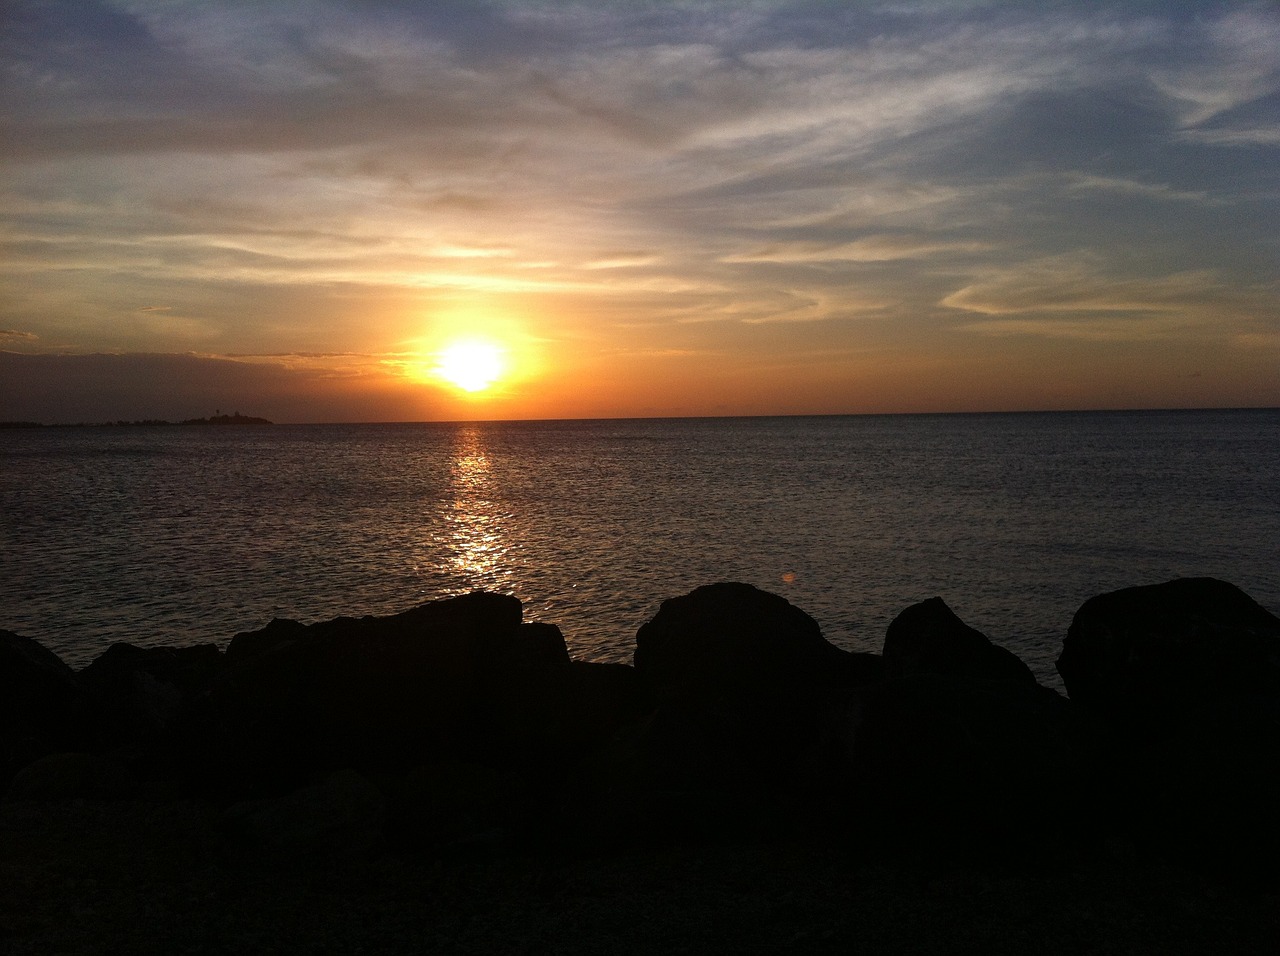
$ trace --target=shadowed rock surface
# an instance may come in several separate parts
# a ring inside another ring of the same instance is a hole
[[[1024,871],[957,864],[927,866],[915,859],[865,860],[838,848],[785,843],[679,846],[600,857],[528,856],[446,862],[402,854],[337,859],[297,858],[285,851],[228,850],[219,811],[201,803],[171,802],[0,804],[0,873],[8,878],[0,902],[0,948],[9,956],[97,956],[101,954],[222,956],[229,953],[402,954],[637,954],[703,953],[766,954],[974,954],[1001,956],[1151,953],[1161,956],[1270,953],[1280,935],[1280,907],[1273,891],[1218,883],[1181,867],[1141,860],[1120,850],[1079,857],[1070,866]]]
[[[826,642],[815,620],[782,598],[745,584],[725,583],[701,587],[687,595],[663,602],[657,616],[640,628],[636,638],[635,670],[656,690],[657,709],[630,737],[616,741],[607,758],[615,775],[607,791],[631,806],[637,830],[648,830],[655,838],[742,830],[753,833],[807,828],[815,821],[797,808],[808,801],[824,804],[839,797],[847,767],[842,755],[841,715],[855,689],[880,678],[881,663],[877,655],[847,653]]]
[[[206,644],[183,647],[140,647],[117,642],[78,673],[78,681],[86,697],[90,735],[99,748],[124,747],[156,741],[170,732],[196,700],[207,693],[224,668],[224,656],[214,644]]]
[[[907,850],[950,848],[984,855],[1049,856],[1074,836],[1071,823],[1092,770],[1087,736],[1076,720],[1070,703],[1053,690],[1020,681],[973,679],[925,673],[891,680],[869,689],[852,736],[852,774],[863,813],[878,824],[866,837],[885,847]]]
[[[571,661],[555,625],[525,622],[518,599],[479,592],[384,617],[343,618],[312,625],[278,620],[216,648],[141,649],[117,644],[78,675],[34,642],[0,631],[0,700],[6,795],[0,806],[0,874],[14,890],[0,901],[0,945],[22,952],[226,952],[279,948],[387,952],[656,952],[684,946],[713,951],[918,952],[1252,951],[1279,931],[1280,702],[1275,686],[1277,620],[1228,584],[1195,579],[1095,597],[1077,615],[1062,655],[1070,700],[1027,679],[1026,669],[935,599],[911,606],[888,627],[884,656],[846,653],[825,642],[815,621],[780,597],[742,584],[713,584],[667,602],[637,634],[636,666]]]
[[[721,583],[700,587],[687,595],[664,601],[655,617],[640,628],[636,637],[635,666],[665,697],[696,696],[711,688],[733,693],[750,688],[772,693],[804,692],[818,687],[841,686],[877,677],[878,664],[867,655],[855,655],[835,647],[825,640],[816,621],[781,597],[742,583]]]
[[[122,762],[108,755],[76,752],[59,752],[45,755],[22,768],[9,784],[7,796],[15,800],[57,801],[64,800],[116,800],[135,796],[137,789],[137,780]]]
[[[1224,870],[1274,877],[1280,848],[1280,734],[1280,621],[1232,584],[1208,578],[1191,578],[1117,591],[1089,599],[1075,615],[1057,665],[1074,702],[1106,731],[1101,757],[1109,765],[1110,799],[1096,822],[1100,829],[1122,829],[1153,851],[1171,851]]]
[[[873,837],[885,845],[908,848],[948,846],[976,851],[1020,854],[1034,847],[1038,853],[1069,838],[1063,816],[1077,801],[1082,780],[1088,776],[1088,743],[1068,700],[1037,684],[1029,668],[1017,657],[959,619],[940,597],[935,597],[906,608],[889,624],[883,648],[885,680],[864,691],[851,728],[852,774],[867,813],[882,824]]]
[[[74,671],[52,652],[34,640],[0,629],[0,787],[7,785],[13,774],[32,761],[56,751],[75,748],[84,703],[83,696]]]
[[[515,597],[476,593],[425,605],[389,617],[344,618],[309,626],[276,620],[261,631],[236,635],[228,651],[226,672],[213,685],[190,731],[197,761],[192,768],[212,790],[251,797],[298,786],[316,774],[352,767],[371,774],[397,774],[426,763],[448,761],[513,764],[541,775],[553,763],[557,772],[622,719],[635,696],[615,667],[570,661],[561,632],[554,625],[522,622],[522,606]]]
[[[1029,667],[1011,652],[994,644],[979,631],[963,623],[939,596],[908,607],[894,619],[887,630],[883,652],[885,675],[888,679],[927,674],[993,680],[1009,680],[1035,684],[1036,680]]]
[[[1280,621],[1232,584],[1209,578],[1186,578],[1155,585],[1129,588],[1091,598],[1075,614],[1056,665],[1073,700],[1094,710],[1116,726],[1140,734],[1158,735],[1172,730],[1199,707],[1244,695],[1280,697]]]

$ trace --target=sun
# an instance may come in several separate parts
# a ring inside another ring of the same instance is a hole
[[[488,388],[502,376],[504,369],[503,350],[494,343],[482,340],[470,339],[452,342],[437,353],[437,363],[433,370],[434,374],[466,392],[479,392]]]

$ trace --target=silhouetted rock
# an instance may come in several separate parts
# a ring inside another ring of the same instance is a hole
[[[575,661],[563,666],[495,674],[491,686],[484,688],[486,708],[494,729],[494,739],[503,746],[502,762],[520,769],[532,778],[549,769],[558,775],[612,738],[621,727],[652,712],[655,698],[634,668],[629,665]]]
[[[1032,846],[1042,848],[1087,825],[1077,819],[1079,803],[1097,778],[1092,736],[1064,697],[1039,685],[1024,662],[960,620],[939,597],[908,606],[887,628],[883,653],[885,681],[862,689],[849,710],[848,729],[856,814],[879,821],[875,831],[855,832],[856,840],[877,842],[882,849],[962,849],[968,852],[1019,853]]]
[[[1119,744],[1113,753],[1114,781],[1107,800],[1108,811],[1125,819],[1127,832],[1147,853],[1213,867],[1236,877],[1261,877],[1274,883],[1280,871],[1280,821],[1275,808],[1280,805],[1280,698],[1244,694],[1236,700],[1219,700],[1196,709],[1194,721],[1187,720],[1177,732],[1141,743]]]
[[[388,840],[393,846],[453,857],[490,857],[511,849],[517,834],[527,833],[535,825],[558,832],[560,821],[549,822],[545,816],[533,817],[544,812],[544,802],[538,801],[535,809],[525,777],[508,769],[468,762],[437,762],[414,768],[393,784],[389,802]]]
[[[889,625],[883,648],[885,676],[890,679],[927,674],[994,680],[1011,680],[1034,684],[1036,680],[1029,667],[1011,652],[992,643],[985,635],[961,621],[939,596],[907,607]]]
[[[508,665],[524,666],[529,665],[565,664],[571,661],[563,635],[557,625],[544,622],[528,622],[521,625],[519,645],[520,658],[502,662]]]
[[[205,644],[183,647],[141,647],[121,642],[112,645],[79,673],[79,681],[87,700],[90,722],[89,735],[99,748],[146,749],[154,746],[172,730],[195,700],[207,692],[223,669],[225,659],[215,644]]]
[[[1056,666],[1073,701],[1092,709],[1122,729],[1143,735],[1167,733],[1187,721],[1196,709],[1212,702],[1257,694],[1270,697],[1280,696],[1280,621],[1232,584],[1208,578],[1186,578],[1155,585],[1130,588],[1090,598],[1075,615]]]
[[[265,626],[255,631],[238,633],[231,640],[226,651],[227,664],[239,665],[250,658],[274,650],[280,646],[305,638],[309,632],[306,625],[288,619],[274,618]]]
[[[216,759],[211,768],[232,793],[299,786],[314,771],[352,767],[373,771],[398,771],[430,761],[452,758],[490,760],[507,748],[495,732],[494,688],[543,668],[567,666],[569,659],[561,633],[552,625],[523,624],[521,603],[514,597],[478,592],[383,617],[343,618],[308,626],[275,620],[260,632],[237,635],[227,656],[228,670],[212,689],[203,718]]]
[[[807,824],[793,810],[800,798],[833,792],[833,774],[840,774],[838,713],[852,689],[880,678],[879,656],[850,654],[826,642],[815,620],[783,599],[745,584],[726,583],[707,586],[663,603],[657,615],[637,632],[635,659],[637,671],[656,688],[658,708],[632,735],[617,741],[604,763],[615,776],[610,789],[633,803],[638,825],[656,831],[713,833],[727,826],[748,830]]]
[[[90,800],[113,800],[132,796],[137,786],[137,780],[120,761],[103,755],[88,753],[54,753],[43,757],[26,766],[14,776],[7,794],[10,799],[41,801],[51,801],[77,799]]]
[[[32,761],[49,753],[77,748],[83,700],[74,671],[52,652],[33,640],[8,631],[0,630],[0,791],[16,771]]]
[[[700,694],[710,685],[732,691],[812,690],[816,686],[844,686],[878,677],[879,662],[870,655],[853,655],[826,642],[816,621],[781,597],[746,584],[722,583],[700,587],[686,595],[664,601],[655,617],[641,627],[636,638],[635,667],[665,695]]]
[[[1280,836],[1280,621],[1223,581],[1193,579],[1095,597],[1076,614],[1059,665],[1073,699],[1036,685],[1027,668],[933,599],[904,610],[887,630],[884,656],[846,653],[827,643],[814,620],[778,596],[741,584],[715,584],[668,601],[637,633],[635,666],[571,661],[558,627],[523,621],[519,600],[480,592],[381,617],[342,618],[311,625],[281,620],[234,638],[229,649],[111,647],[78,676],[37,643],[0,631],[0,738],[4,792],[40,813],[33,801],[162,799],[179,794],[238,804],[222,819],[243,845],[306,858],[358,858],[384,845],[466,857],[567,848],[592,852],[638,843],[745,839],[775,835],[877,843],[882,849],[1044,851],[1077,837],[1098,845],[1114,839],[1149,853],[1274,878]]]
[[[386,807],[382,792],[372,783],[354,770],[334,772],[319,781],[274,798],[239,802],[228,807],[224,814],[224,821],[234,836],[256,848],[266,848],[294,859],[323,861],[367,857],[380,847]]]
[[[852,758],[861,815],[876,821],[875,831],[862,834],[890,849],[960,848],[979,851],[1018,852],[1032,842],[1039,849],[1058,837],[1064,816],[1075,809],[1082,787],[1089,781],[1091,765],[1089,741],[1074,718],[1069,702],[1054,691],[1023,680],[997,680],[919,673],[868,688],[854,724]]]
[[[1103,816],[1124,820],[1126,831],[1149,852],[1191,860],[1237,872],[1273,876],[1280,847],[1280,820],[1274,810],[1280,802],[1280,621],[1231,584],[1201,577],[1121,590],[1090,599],[1077,611],[1057,665],[1074,703],[1087,709],[1106,725],[1112,786]]]

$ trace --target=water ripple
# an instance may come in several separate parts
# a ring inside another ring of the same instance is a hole
[[[938,594],[966,621],[1026,658],[1043,681],[1055,682],[1052,664],[1073,611],[1089,596],[1107,589],[1192,574],[1211,574],[1239,584],[1273,610],[1280,609],[1280,508],[1280,413],[1263,411],[357,426],[277,426],[267,429],[53,429],[0,432],[1,626],[36,637],[74,663],[84,663],[116,639],[148,644],[219,641],[278,616],[312,621],[343,614],[388,613],[433,598],[484,588],[517,594],[529,617],[560,623],[576,657],[629,661],[635,632],[664,599],[711,581],[737,579],[779,592],[818,619],[829,639],[852,649],[879,650],[888,621],[907,604]]]

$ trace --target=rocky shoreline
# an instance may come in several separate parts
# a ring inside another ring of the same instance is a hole
[[[77,673],[35,641],[0,631],[0,872],[7,882],[0,940],[12,952],[598,952],[713,951],[1014,952],[1243,951],[1276,939],[1280,777],[1280,621],[1232,585],[1210,579],[1183,579],[1094,597],[1074,616],[1057,665],[1070,698],[1037,684],[1025,663],[962,622],[937,597],[905,609],[888,628],[882,654],[847,653],[828,643],[811,617],[779,597],[742,584],[714,584],[668,601],[638,632],[633,666],[572,661],[554,624],[525,621],[517,598],[478,592],[385,617],[341,618],[314,625],[278,620],[217,646],[143,648],[118,643]]]

